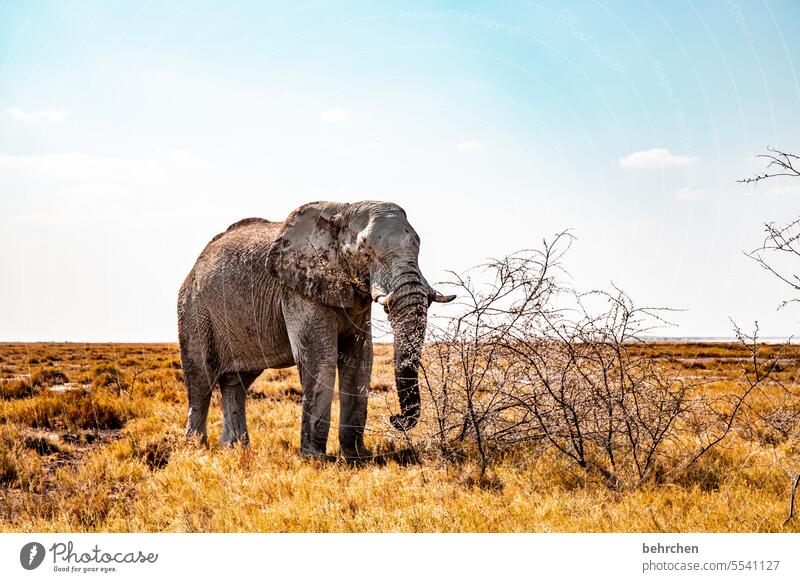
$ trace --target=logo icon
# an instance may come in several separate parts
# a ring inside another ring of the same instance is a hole
[[[20,562],[23,568],[27,570],[33,570],[40,566],[45,557],[45,549],[43,545],[37,542],[30,542],[23,546],[20,552]]]

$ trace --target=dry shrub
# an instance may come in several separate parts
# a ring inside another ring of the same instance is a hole
[[[130,406],[121,400],[104,394],[95,394],[82,390],[73,390],[62,393],[44,393],[35,398],[22,401],[17,401],[0,410],[0,418],[5,421],[20,423],[34,428],[47,429],[88,430],[120,429],[133,414]]]
[[[136,450],[139,457],[152,469],[160,469],[167,465],[171,455],[180,439],[174,435],[168,436],[166,435],[161,437],[147,440],[143,442],[138,442]]]
[[[9,381],[0,382],[0,400],[11,400],[32,397],[35,393],[34,389],[29,381],[25,379],[14,379]]]
[[[127,389],[127,385],[124,381],[120,370],[115,366],[111,364],[99,364],[92,369],[93,378],[92,383],[93,387],[98,388],[113,388],[118,394]]]
[[[62,384],[69,382],[69,379],[66,373],[56,368],[44,368],[33,373],[31,377],[31,383],[33,386],[46,387]]]
[[[422,360],[421,385],[429,396],[423,424],[424,442],[449,459],[472,455],[478,459],[482,477],[492,462],[522,445],[535,456],[553,450],[562,461],[599,476],[610,488],[637,487],[648,481],[670,478],[695,481],[704,488],[716,487],[709,454],[743,426],[753,422],[753,404],[773,378],[784,352],[772,350],[771,359],[760,359],[756,332],[751,337],[736,329],[741,352],[747,355],[741,381],[731,390],[717,394],[682,379],[668,357],[641,339],[663,324],[664,309],[635,307],[630,298],[620,290],[580,292],[562,282],[560,261],[573,240],[563,233],[539,250],[519,252],[483,266],[484,283],[474,283],[471,272],[452,281],[463,308],[459,315],[433,320],[428,326],[429,340]],[[776,403],[770,400],[766,418],[776,418]]]
[[[137,419],[129,423],[122,432],[124,439],[121,443],[119,451],[122,456],[137,458],[143,462],[151,469],[160,469],[167,465],[173,452],[179,447],[185,445],[185,438],[183,432],[177,427],[167,423],[161,418],[149,418],[147,419]]]
[[[56,437],[50,435],[38,434],[28,434],[23,437],[22,443],[27,449],[32,450],[41,456],[45,456],[63,452],[63,449]]]

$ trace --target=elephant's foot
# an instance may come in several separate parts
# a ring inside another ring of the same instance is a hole
[[[336,460],[336,457],[329,455],[324,451],[318,451],[307,449],[300,449],[299,453],[301,457],[308,459],[315,460],[322,462],[331,462]]]
[[[249,434],[245,431],[241,433],[234,431],[226,430],[223,426],[223,431],[220,438],[220,445],[224,447],[234,447],[237,443],[245,447],[249,446]]]
[[[354,462],[363,462],[373,458],[372,452],[365,447],[363,440],[363,431],[356,433],[354,432],[344,431],[340,433],[339,446],[340,455],[344,457],[347,461]]]
[[[186,434],[187,440],[192,440],[198,442],[200,446],[207,447],[208,445],[208,438],[206,433],[197,430],[187,429]]]
[[[208,442],[207,431],[204,418],[200,423],[195,417],[194,419],[190,416],[185,433],[187,440],[192,440],[199,441],[200,446],[207,446]]]
[[[340,454],[347,462],[357,464],[363,464],[373,460],[374,456],[371,451],[362,447],[355,449],[341,449]]]
[[[207,430],[207,406],[191,406],[189,410],[189,414],[185,436],[190,440],[195,439],[199,439],[199,443],[204,446],[208,445]]]

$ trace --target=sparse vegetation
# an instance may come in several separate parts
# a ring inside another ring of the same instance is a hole
[[[44,369],[36,370],[31,376],[31,385],[38,387],[50,387],[56,385],[67,383],[69,380],[66,373],[56,368],[49,367]]]
[[[36,394],[0,403],[0,530],[16,531],[800,531],[796,516],[785,523],[798,444],[797,436],[800,347],[757,344],[758,356],[779,361],[783,368],[756,390],[731,433],[687,470],[665,475],[666,462],[656,467],[651,478],[634,488],[611,488],[602,474],[584,470],[555,450],[532,443],[511,443],[489,459],[485,480],[480,479],[481,460],[468,439],[445,460],[424,453],[428,435],[425,423],[406,437],[388,429],[388,417],[398,404],[391,383],[391,346],[376,345],[374,384],[385,383],[370,398],[367,444],[376,455],[374,461],[355,466],[342,461],[323,465],[298,457],[300,406],[296,393],[299,383],[295,369],[266,371],[251,390],[263,396],[247,403],[252,443],[249,450],[220,448],[215,444],[222,426],[219,402],[212,404],[209,449],[184,442],[185,396],[174,366],[176,345],[3,344],[0,353],[15,378],[29,372],[29,354],[44,362],[52,355],[71,380],[87,388],[59,392],[38,388]],[[730,399],[749,386],[741,372],[749,347],[738,343],[718,344],[636,343],[629,346],[631,356],[651,358],[671,374],[701,386],[704,393]],[[92,387],[94,367],[102,362],[116,367],[125,379],[134,367],[142,367],[133,396],[116,394],[116,385]],[[679,437],[687,443],[700,444],[706,436],[688,419]],[[126,365],[119,358],[135,360]]]
[[[33,396],[34,392],[32,385],[27,379],[14,379],[6,381],[0,381],[0,400],[11,400]]]

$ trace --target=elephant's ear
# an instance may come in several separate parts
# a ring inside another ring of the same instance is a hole
[[[292,212],[285,222],[270,250],[267,265],[268,271],[281,280],[284,284],[310,298],[318,300],[327,305],[337,307],[351,307],[354,301],[354,285],[340,252],[339,233],[341,226],[342,213],[349,205],[329,202],[315,202],[303,206]]]

